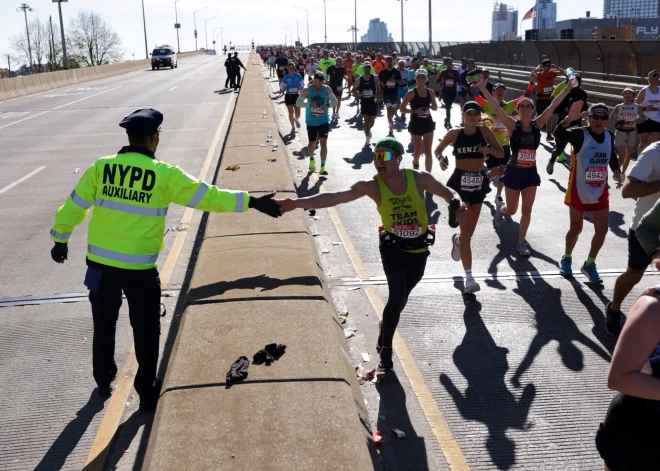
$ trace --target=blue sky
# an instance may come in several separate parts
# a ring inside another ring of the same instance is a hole
[[[181,0],[177,5],[181,25],[180,36],[181,51],[194,50],[193,11],[206,7],[197,13],[198,46],[205,47],[204,23],[207,18],[218,17],[207,22],[210,48],[213,29],[223,27],[223,41],[246,45],[253,39],[258,43],[284,42],[285,27],[293,30],[294,40],[297,34],[295,17],[298,21],[301,40],[306,43],[307,32],[306,13],[294,6],[299,6],[309,10],[310,42],[323,42],[324,28],[324,4],[322,0],[245,0],[239,1],[217,0]],[[431,0],[433,9],[433,40],[438,41],[485,41],[490,40],[492,0],[472,0],[460,2],[441,0]],[[62,4],[66,27],[69,19],[80,8],[94,10],[102,16],[121,37],[125,58],[143,58],[145,53],[142,19],[141,0],[72,0]],[[157,44],[164,43],[176,44],[174,0],[144,0],[146,15],[148,44],[150,49]],[[386,23],[395,40],[401,40],[400,3],[396,0],[357,0],[358,29],[360,35],[365,34],[369,20],[378,17]],[[327,0],[327,19],[328,41],[351,41],[351,33],[347,31],[354,23],[354,0]],[[428,0],[408,0],[404,2],[405,40],[428,41]],[[22,1],[0,0],[0,56],[10,52],[9,38],[24,28],[23,14],[15,11]],[[582,0],[577,8],[571,0],[558,0],[558,20],[584,16],[588,9],[595,18],[602,15],[602,0]],[[51,14],[57,21],[57,4],[49,0],[27,0],[34,10],[28,17],[38,16],[45,22]],[[505,3],[520,9],[520,18],[535,2],[528,0],[513,0]],[[523,23],[523,29],[531,28],[531,20]],[[0,65],[7,61],[0,57]],[[220,41],[220,28],[216,32]]]

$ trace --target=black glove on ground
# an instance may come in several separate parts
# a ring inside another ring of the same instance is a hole
[[[248,377],[248,373],[249,361],[247,357],[241,356],[232,364],[229,371],[226,376],[226,382],[229,383],[240,381]]]
[[[279,217],[283,215],[283,210],[281,206],[272,200],[276,193],[275,191],[271,193],[267,194],[260,197],[256,197],[250,196],[248,206],[270,216],[275,218]]]
[[[65,260],[67,260],[68,252],[68,247],[67,243],[63,243],[55,242],[55,244],[51,251],[51,256],[54,261],[58,263],[64,263]]]

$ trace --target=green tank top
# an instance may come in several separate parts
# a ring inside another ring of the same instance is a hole
[[[388,232],[402,238],[409,239],[416,239],[427,233],[428,227],[428,216],[426,210],[426,202],[420,195],[415,182],[413,169],[405,169],[407,182],[406,192],[401,195],[396,195],[391,192],[380,176],[376,175],[376,180],[379,186],[381,197],[381,204],[377,207],[384,229]],[[420,253],[428,250],[425,248],[406,251],[413,253]]]

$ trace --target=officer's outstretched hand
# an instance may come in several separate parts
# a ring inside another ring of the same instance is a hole
[[[63,243],[55,242],[55,244],[51,251],[51,256],[54,261],[58,263],[64,263],[65,260],[67,260],[68,252],[68,247],[67,243]]]
[[[248,206],[272,217],[276,218],[282,216],[284,212],[283,208],[276,202],[272,198],[275,196],[276,192],[274,192],[258,197],[250,196]]]

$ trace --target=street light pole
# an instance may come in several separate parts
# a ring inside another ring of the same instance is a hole
[[[297,29],[297,37],[299,43],[300,41],[299,30],[299,26],[298,19],[291,17],[287,17],[290,19],[294,19],[296,21]]]
[[[194,12],[194,32],[195,44],[195,48],[196,52],[198,50],[198,46],[197,42],[198,34],[196,26],[196,14],[197,12],[207,8],[209,7],[204,7],[195,11]]]
[[[355,37],[354,44],[354,52],[357,52],[357,44],[358,40],[357,35],[358,31],[357,26],[357,0],[355,0],[354,3],[354,33]]]
[[[175,0],[175,27],[177,34],[177,53],[180,53],[180,47],[179,32],[180,26],[178,22],[178,18],[177,3],[182,0]]]
[[[404,13],[403,4],[404,0],[396,0],[401,2],[401,42],[404,43]],[[404,47],[405,49],[405,44]]]
[[[327,50],[327,21],[326,4],[326,0],[323,0],[324,4],[324,46]]]
[[[17,11],[24,11],[26,29],[26,33],[28,45],[28,49],[31,73],[34,73],[33,67],[33,63],[31,49],[31,44],[30,40],[28,23],[27,18],[27,11],[33,12],[33,8],[26,4],[22,4],[21,6],[17,8]]]
[[[142,0],[143,21],[144,32],[145,44],[145,53],[146,59],[149,59],[148,46],[147,38],[146,25],[146,19],[144,5],[144,0]]]
[[[307,45],[308,47],[310,43],[309,38],[309,14],[308,10],[297,6],[294,7],[302,10],[306,12],[307,24]]]
[[[212,30],[212,42],[213,44],[217,44],[217,36],[214,32],[218,30],[223,28],[219,27]],[[217,51],[214,45],[214,50],[216,50],[216,56],[218,53],[218,49]]]
[[[432,46],[432,0],[429,0],[429,51],[432,51],[433,47]],[[430,57],[430,55],[428,51],[426,55]]]
[[[61,30],[61,37],[63,53],[63,67],[65,70],[68,69],[68,59],[66,49],[66,43],[65,38],[63,21],[61,4],[61,0],[58,0],[59,17]]]
[[[205,21],[205,36],[206,46],[206,50],[208,50],[208,42],[207,29],[207,25],[208,21],[218,18],[216,17],[212,17],[206,20]]]

